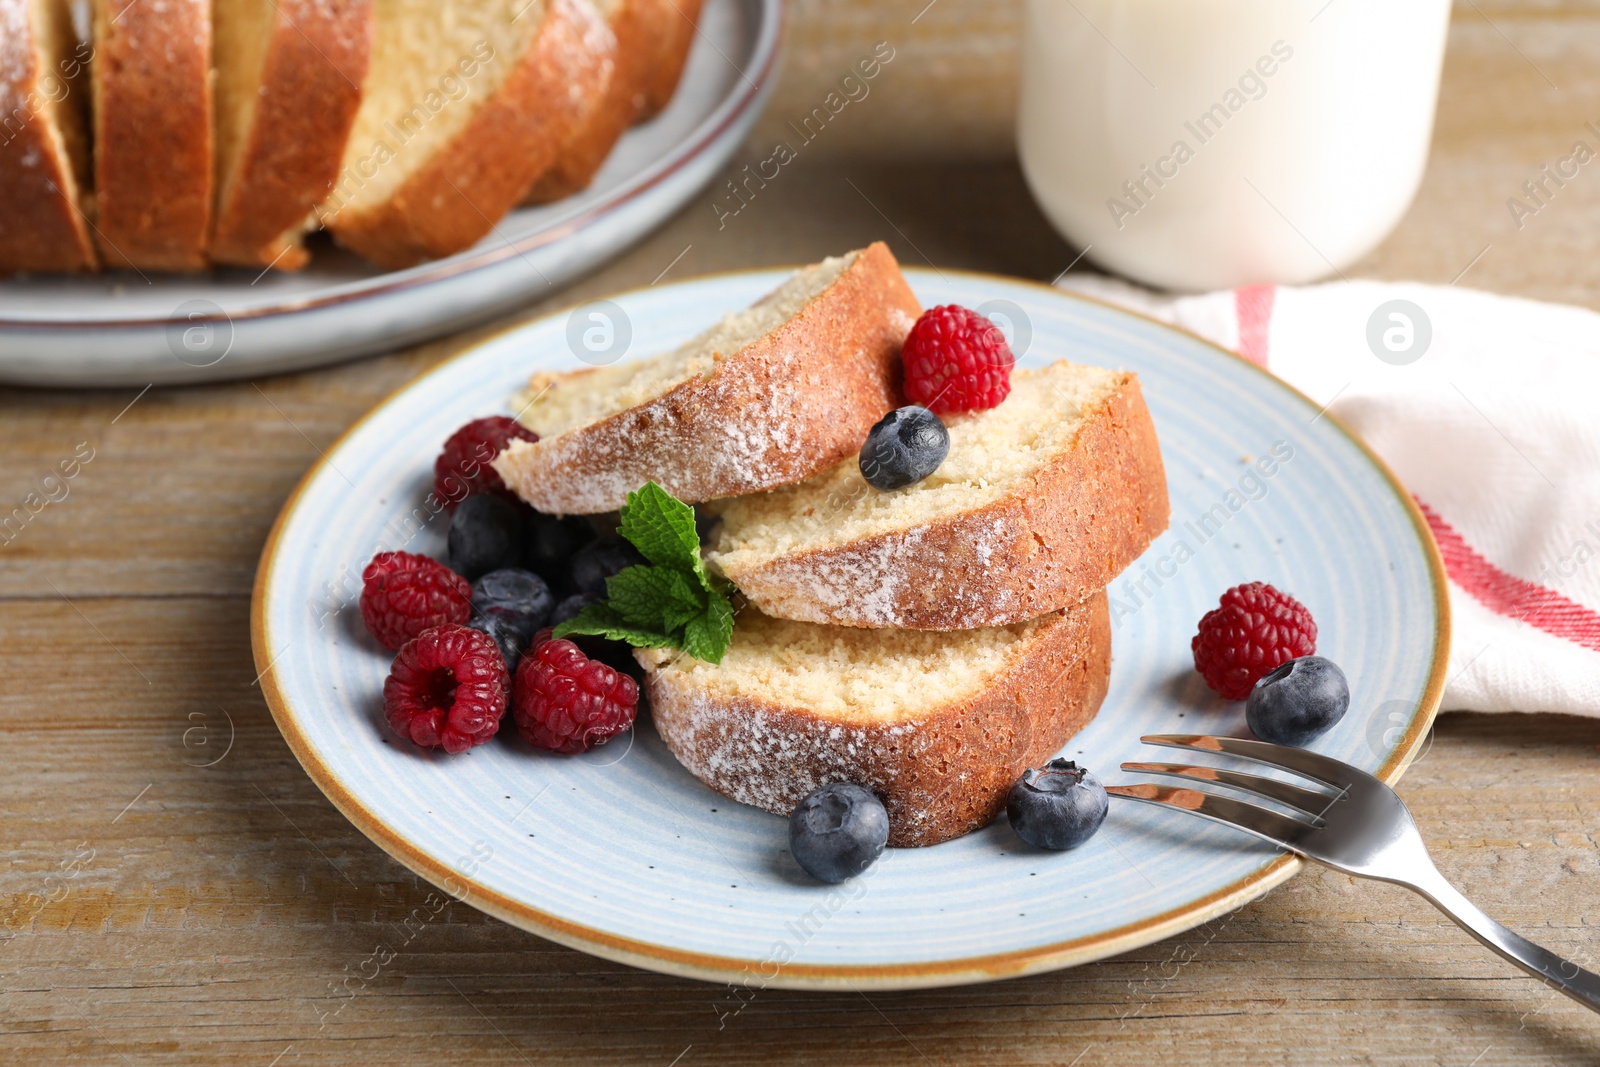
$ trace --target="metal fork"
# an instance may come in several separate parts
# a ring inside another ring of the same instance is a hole
[[[1231,788],[1274,801],[1291,810],[1287,813],[1192,788],[1144,785],[1106,787],[1110,795],[1187,811],[1244,830],[1306,857],[1348,873],[1405,886],[1421,894],[1487,947],[1589,1009],[1600,1012],[1600,976],[1531,942],[1493,920],[1464,897],[1437,871],[1410,813],[1397,794],[1379,779],[1343,762],[1302,749],[1239,738],[1195,735],[1153,735],[1140,738],[1146,744],[1228,754],[1254,763],[1294,773],[1319,785],[1315,789],[1221,767],[1137,762],[1123,763],[1122,769]]]

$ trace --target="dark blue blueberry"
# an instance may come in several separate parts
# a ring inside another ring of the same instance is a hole
[[[948,430],[936,414],[923,407],[911,405],[892,411],[873,426],[861,450],[859,462],[862,474],[869,484],[882,491],[891,491],[911,485],[933,474],[945,460],[951,445]]]
[[[480,577],[472,584],[471,605],[475,615],[501,614],[527,638],[547,624],[555,604],[555,599],[544,579],[531,571],[509,568],[493,571]]]
[[[619,537],[605,537],[596,540],[580,549],[572,558],[570,573],[573,592],[600,597],[606,595],[606,579],[626,568],[647,562],[633,545]]]
[[[624,642],[611,640],[595,635],[568,634],[566,639],[575,643],[588,658],[601,662],[638,680],[643,678],[643,670],[633,656],[632,646]],[[588,594],[575,594],[565,598],[556,604],[549,617],[548,624],[553,627],[576,616],[587,606],[604,602],[604,597]]]
[[[564,590],[568,580],[573,555],[582,547],[595,539],[597,535],[591,523],[578,516],[558,517],[530,511],[526,522],[525,565],[545,578],[552,588]]]
[[[520,566],[522,561],[523,513],[517,506],[497,496],[480,494],[465,498],[457,508],[450,524],[447,541],[447,559],[449,567],[470,582],[491,571]]]
[[[556,603],[548,619],[548,624],[553,627],[578,615],[585,607],[603,602],[604,596],[580,593],[569,596]]]
[[[823,882],[839,883],[862,872],[878,858],[886,844],[889,830],[888,817],[883,804],[872,792],[857,784],[841,782],[820,787],[802,800],[792,813],[789,822],[790,852],[805,871]]]
[[[508,671],[514,674],[529,640],[518,628],[513,620],[496,610],[491,614],[474,617],[465,624],[469,628],[484,633],[492,638],[500,650]]]
[[[1349,706],[1349,689],[1345,675],[1335,663],[1318,655],[1289,660],[1258,680],[1247,698],[1246,717],[1251,731],[1261,740],[1284,745],[1302,746],[1324,733],[1341,720]]]
[[[1007,804],[1008,817],[1016,833],[1030,844],[1044,849],[1061,850],[1073,848],[1093,836],[1104,821],[1108,810],[1108,795],[1097,778],[1071,761],[1058,757],[1042,768],[1027,769],[1010,791]]]
[[[699,540],[702,545],[709,544],[722,520],[720,515],[705,513],[699,505],[694,506],[696,531]]]

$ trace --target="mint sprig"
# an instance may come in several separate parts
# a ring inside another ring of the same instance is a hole
[[[552,631],[555,638],[575,634],[595,635],[641,647],[675,647],[709,663],[720,663],[732,638],[733,610],[727,596],[728,583],[705,570],[693,510],[652,481],[628,495],[617,531],[643,554],[648,564],[630,566],[607,580],[607,599],[590,606]]]

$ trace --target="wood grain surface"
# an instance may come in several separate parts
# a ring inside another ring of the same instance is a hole
[[[1507,967],[1408,892],[1311,868],[1264,899],[1173,940],[1074,970],[990,985],[900,994],[747,993],[635,971],[556,946],[456,904],[432,914],[429,888],[351,828],[296,765],[255,689],[247,622],[251,576],[268,527],[295,480],[349,423],[398,385],[492,329],[325,371],[197,389],[0,392],[0,512],[53,495],[0,545],[0,718],[8,753],[0,779],[0,1063],[313,1065],[361,1063],[924,1064],[1592,1064],[1600,1060],[1597,1019]],[[838,120],[839,145],[798,158],[737,216],[719,222],[711,191],[618,262],[526,311],[534,315],[596,294],[711,271],[805,261],[882,236],[905,261],[1053,279],[1076,257],[1044,224],[1007,155],[1017,5],[948,0],[870,4],[797,0],[787,75],[766,122],[783,123],[890,28],[904,44],[879,89]],[[1519,231],[1503,202],[1600,115],[1600,9],[1558,0],[1518,7],[1467,0],[1455,14],[1433,157],[1419,201],[1397,233],[1351,276],[1413,277],[1600,307],[1600,171],[1586,171]],[[1473,716],[1443,716],[1426,753],[1400,785],[1444,871],[1487,911],[1590,967],[1600,961],[1599,721],[1543,715]],[[75,477],[46,485],[45,478],[76,455]],[[741,163],[763,157],[759,132]]]

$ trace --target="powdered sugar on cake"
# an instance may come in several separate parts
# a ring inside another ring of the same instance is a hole
[[[1009,627],[950,635],[827,627],[768,619],[748,609],[736,621],[734,642],[721,665],[713,666],[662,651],[640,651],[654,726],[682,764],[719,793],[777,814],[787,814],[807,793],[829,782],[848,781],[870,788],[882,799],[890,816],[892,845],[930,844],[970,831],[994,818],[1019,770],[1055,750],[1099,707],[1109,667],[1109,624],[1103,595],[1076,609]]]
[[[556,375],[536,375],[518,401],[519,421],[541,436],[540,442],[512,446],[493,464],[508,486],[540,511],[561,514],[587,514],[617,510],[630,492],[651,479],[689,503],[759,492],[803,480],[857,452],[870,426],[895,403],[896,360],[916,302],[885,246],[875,244],[860,252],[803,268],[767,297],[668,353],[638,361]]]

